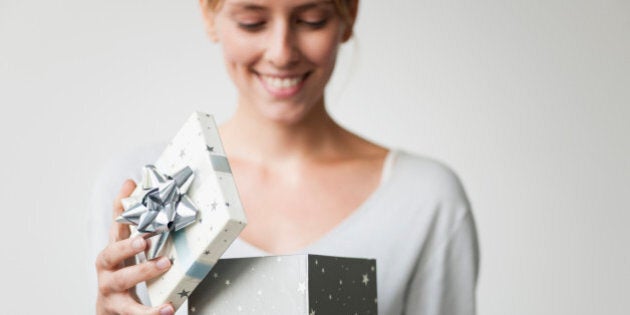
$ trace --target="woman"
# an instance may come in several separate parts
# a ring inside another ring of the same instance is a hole
[[[324,90],[333,71],[339,46],[351,37],[359,0],[199,0],[210,38],[222,46],[226,67],[238,91],[238,105],[234,116],[220,127],[220,131],[248,218],[248,226],[224,257],[303,253],[377,258],[379,314],[474,314],[478,255],[473,219],[463,190],[456,176],[447,168],[436,162],[379,146],[349,132],[331,119],[324,105]],[[97,310],[98,314],[173,314],[171,305],[147,307],[138,303],[129,289],[168,270],[170,262],[164,257],[135,266],[120,268],[121,263],[148,246],[143,239],[128,239],[128,227],[113,223],[110,235],[110,243],[99,255],[96,261],[99,284]],[[121,212],[120,199],[130,194],[136,184],[126,181],[116,201],[114,215]]]

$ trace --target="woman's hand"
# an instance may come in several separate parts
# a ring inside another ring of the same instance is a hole
[[[169,304],[154,307],[150,307],[140,304],[137,300],[133,289],[139,283],[156,277],[168,270],[171,264],[168,258],[161,257],[140,264],[124,267],[124,261],[145,250],[148,242],[140,236],[129,239],[129,229],[127,225],[113,222],[110,232],[110,240],[108,246],[100,252],[95,262],[98,279],[98,294],[96,306],[97,314],[158,314],[162,315],[174,314],[173,306]],[[121,199],[129,196],[136,186],[132,180],[126,180],[114,204],[114,218],[123,213]]]

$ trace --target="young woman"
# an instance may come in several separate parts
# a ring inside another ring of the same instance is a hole
[[[457,177],[445,166],[430,160],[380,146],[349,132],[331,119],[324,104],[324,91],[334,68],[339,47],[352,36],[353,26],[357,14],[358,0],[200,0],[209,37],[222,46],[226,68],[238,91],[238,103],[235,115],[221,126],[220,131],[248,218],[248,226],[223,257],[302,253],[376,258],[378,267],[378,292],[379,314],[389,315],[410,314],[474,314],[478,256],[474,223],[464,191]],[[170,268],[170,261],[164,257],[135,266],[120,267],[122,262],[148,246],[141,238],[129,239],[127,225],[112,224],[109,244],[101,251],[96,260],[99,288],[96,308],[98,314],[173,314],[171,305],[151,307],[141,305],[130,291],[140,282],[158,276]],[[128,174],[144,162],[127,161],[116,172],[108,174],[101,191],[104,197],[111,182],[119,185],[118,174]],[[115,201],[114,216],[121,212],[120,199],[130,194],[136,184],[127,180]],[[145,162],[156,158],[147,152]],[[101,227],[112,223],[97,222]]]

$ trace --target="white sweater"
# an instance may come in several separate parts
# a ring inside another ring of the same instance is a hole
[[[364,203],[349,216],[321,238],[302,250],[289,254],[308,253],[335,256],[377,258],[378,309],[380,315],[434,315],[475,314],[475,290],[478,272],[479,255],[474,220],[463,187],[455,174],[445,166],[431,160],[392,149],[386,159],[381,184]],[[112,221],[111,204],[125,178],[139,179],[141,167],[156,160],[163,147],[151,146],[130,154],[112,163],[102,174],[95,186],[92,205],[92,260],[107,242],[109,227]],[[269,254],[238,238],[223,256],[227,258],[236,257],[264,256]],[[176,314],[182,315],[187,313],[185,304]],[[92,287],[96,287],[94,276]]]

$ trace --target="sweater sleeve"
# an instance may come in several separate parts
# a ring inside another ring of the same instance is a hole
[[[474,315],[476,311],[475,295],[479,264],[479,253],[476,229],[472,213],[466,204],[466,209],[460,219],[454,224],[454,228],[445,242],[435,248],[427,259],[417,263],[415,272],[410,280],[407,294],[404,314],[413,315]]]

